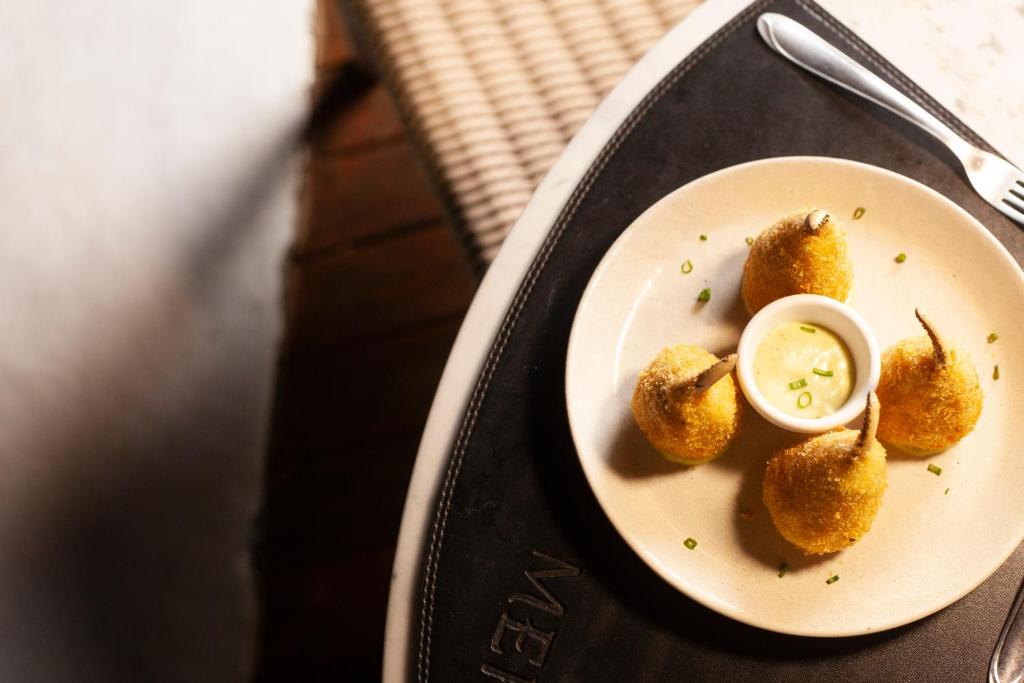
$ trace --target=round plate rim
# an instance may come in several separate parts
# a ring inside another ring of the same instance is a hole
[[[1002,566],[1024,540],[1024,520],[1020,523],[1016,537],[1003,550],[989,572],[952,597],[947,595],[915,612],[883,621],[867,631],[861,629],[813,629],[787,628],[734,608],[706,592],[692,589],[685,580],[678,580],[663,567],[659,559],[639,545],[611,512],[594,482],[591,467],[583,456],[569,392],[572,380],[573,354],[578,344],[581,315],[593,293],[600,276],[613,260],[615,255],[642,219],[670,197],[685,190],[691,190],[729,174],[754,167],[782,164],[821,164],[855,168],[879,175],[897,183],[908,184],[953,211],[994,247],[998,256],[1013,266],[1019,281],[1024,282],[1024,272],[1005,246],[971,214],[950,199],[925,184],[894,171],[854,160],[823,156],[786,156],[760,159],[729,166],[696,178],[670,191],[642,211],[610,245],[591,275],[576,308],[567,346],[564,385],[567,416],[574,447],[586,480],[600,507],[622,539],[659,577],[677,590],[705,607],[745,624],[769,631],[790,635],[831,638],[867,635],[897,628],[934,614],[957,601],[977,588]]]

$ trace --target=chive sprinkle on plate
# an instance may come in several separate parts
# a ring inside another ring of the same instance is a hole
[[[820,376],[825,377],[830,377],[834,376],[834,372],[831,370],[824,370],[817,368],[813,368],[813,373]]]
[[[808,326],[801,325],[799,330],[801,330],[808,333],[816,333],[816,328]]]
[[[700,241],[707,241],[708,239],[708,235],[706,234],[701,234],[699,237]]]
[[[859,220],[865,213],[865,209],[862,207],[857,207],[853,214],[853,220]]]
[[[692,538],[687,538],[684,542],[685,547],[690,550],[694,550],[697,546],[697,541]]]
[[[993,332],[988,335],[987,340],[988,343],[991,344],[998,340],[999,336],[997,333]]]
[[[753,243],[754,242],[753,238],[749,237],[748,236],[745,240],[746,244],[750,247]]]
[[[801,388],[807,386],[807,381],[803,378],[792,382],[788,383],[789,389],[793,390]]]
[[[778,578],[782,578],[788,572],[789,566],[787,562],[783,561],[780,565],[777,574]]]
[[[830,585],[834,583],[839,580],[840,577],[836,574],[835,575],[834,573],[830,575],[826,581],[826,584]]]
[[[699,294],[697,298],[699,302],[705,303],[709,301],[711,297],[711,292],[710,288],[704,288]]]
[[[997,363],[994,367],[993,374],[992,376],[993,380],[998,380],[1000,377],[999,365]]]
[[[690,274],[693,270],[693,265],[690,260],[686,260],[681,266],[681,272],[684,274]]]
[[[812,401],[812,397],[811,393],[805,391],[798,396],[797,403],[797,407],[802,409],[807,407],[811,405]]]
[[[894,259],[896,263],[902,263],[906,261],[907,257],[906,253],[900,252]]]
[[[938,466],[933,464],[929,464],[926,469],[937,476],[941,475],[942,471],[942,468]]]

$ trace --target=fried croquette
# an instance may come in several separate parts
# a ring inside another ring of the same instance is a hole
[[[928,335],[901,340],[886,350],[882,357],[881,373],[877,392],[883,407],[877,434],[882,441],[910,455],[925,456],[948,449],[974,429],[982,410],[983,396],[974,365],[966,351],[950,344],[939,334],[929,319],[919,311],[914,311]]]
[[[631,402],[634,419],[653,447],[669,460],[688,465],[704,464],[722,454],[738,429],[740,414],[737,386],[731,374],[736,362],[736,355],[732,354],[720,360],[699,346],[678,345],[663,349],[640,374]]]
[[[749,312],[754,313],[773,301],[786,296],[804,293],[823,295],[844,302],[852,285],[853,271],[847,248],[845,231],[838,221],[823,210],[816,209],[811,211],[801,211],[782,219],[761,233],[753,242],[744,266],[741,288],[742,297]]]
[[[879,399],[871,392],[868,399],[863,426],[859,432],[841,427],[774,454],[768,463],[763,484],[763,499],[780,534],[808,555],[832,553],[852,545],[869,531],[878,512],[887,483],[885,448],[875,439],[879,416]]]

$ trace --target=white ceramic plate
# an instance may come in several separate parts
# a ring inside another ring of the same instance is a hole
[[[893,628],[935,612],[972,590],[1003,563],[1024,537],[1024,440],[1017,403],[1024,395],[1024,277],[1012,257],[984,227],[952,202],[915,181],[882,169],[839,159],[801,157],[763,160],[724,169],[679,188],[646,211],[614,243],[595,272],[578,308],[568,348],[566,387],[570,425],[585,474],[602,507],[625,540],[662,578],[707,607],[746,623],[784,633],[819,636],[853,635]],[[855,546],[835,555],[807,559],[778,535],[760,498],[764,464],[774,449],[805,437],[780,432],[745,405],[742,430],[728,452],[712,463],[692,468],[670,464],[653,450],[633,423],[629,403],[638,373],[666,344],[697,343],[720,355],[733,350],[748,317],[739,295],[739,282],[748,247],[744,241],[791,211],[817,206],[829,210],[845,224],[856,276],[849,301],[873,328],[883,349],[903,337],[924,334],[914,318],[915,306],[927,312],[948,338],[967,349],[975,362],[986,399],[978,427],[955,448],[924,460],[889,454],[889,487],[872,531]],[[697,295],[704,286],[712,289],[711,302],[699,305]],[[693,272],[684,276],[679,266],[689,258]],[[943,468],[939,477],[925,469],[930,462]],[[692,552],[682,544],[690,536],[699,542]],[[860,220],[851,220],[857,206],[867,209]],[[781,562],[789,563],[787,575],[776,577]],[[993,345],[985,340],[992,330],[1001,336]],[[908,255],[901,265],[893,260],[900,251]],[[1001,378],[991,378],[997,362]],[[841,580],[825,584],[834,572]]]

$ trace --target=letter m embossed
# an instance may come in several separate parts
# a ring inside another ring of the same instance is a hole
[[[557,617],[563,616],[565,609],[554,594],[544,583],[543,579],[549,579],[578,576],[581,570],[573,565],[535,550],[530,553],[535,557],[543,559],[555,566],[543,569],[527,569],[524,574],[541,596],[528,593],[514,593],[508,599],[509,603],[520,602],[530,605]]]

